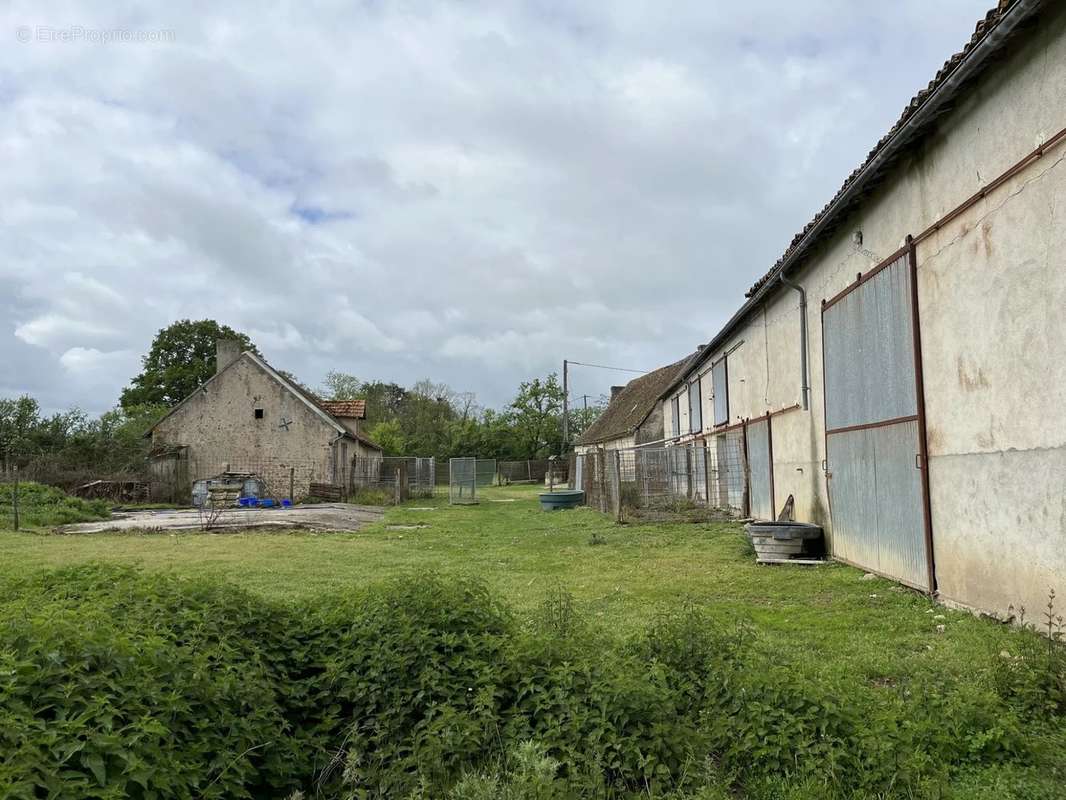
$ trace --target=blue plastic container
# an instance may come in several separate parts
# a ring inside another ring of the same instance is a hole
[[[261,507],[267,508],[271,508],[275,506],[275,501],[270,498],[265,498],[260,501]]]
[[[291,499],[286,498],[281,500],[281,504],[283,508],[290,508],[293,504]]]

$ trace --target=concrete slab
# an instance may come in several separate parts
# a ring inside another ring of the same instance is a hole
[[[339,503],[300,504],[286,509],[252,509],[236,508],[224,511],[211,530],[265,529],[304,529],[326,531],[355,531],[366,525],[380,521],[383,517],[383,508]],[[94,522],[63,525],[57,528],[58,532],[88,534],[109,531],[157,530],[162,531],[201,531],[201,519],[197,509],[176,509],[172,510],[142,510],[114,513],[110,519]]]

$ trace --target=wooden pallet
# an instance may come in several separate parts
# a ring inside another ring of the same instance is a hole
[[[326,483],[311,482],[309,486],[309,495],[316,498],[333,502],[341,502],[344,498],[344,491],[342,486]]]

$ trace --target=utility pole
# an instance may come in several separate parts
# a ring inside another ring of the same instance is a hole
[[[562,453],[566,453],[569,443],[569,423],[568,414],[569,410],[568,395],[568,361],[564,358],[563,363],[563,441]]]
[[[569,390],[568,371],[570,364],[592,368],[640,374],[647,374],[647,371],[574,361],[574,363],[564,358],[563,363],[563,449],[564,454],[569,444],[570,434],[569,417]],[[587,412],[587,403],[588,395],[583,396],[585,412]]]

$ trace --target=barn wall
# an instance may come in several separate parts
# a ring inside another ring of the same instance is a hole
[[[918,278],[928,425],[935,557],[941,597],[968,606],[1002,613],[1010,605],[1038,609],[1051,584],[1066,593],[1066,414],[1066,326],[1060,321],[1066,302],[1066,224],[1066,168],[1061,147],[917,247]],[[1027,41],[998,64],[953,113],[812,256],[793,279],[807,290],[808,356],[811,388],[809,411],[790,410],[773,417],[774,488],[779,503],[789,494],[795,495],[797,518],[822,523],[833,536],[822,464],[824,445],[821,304],[903,245],[907,234],[917,235],[1066,125],[1066,7],[1058,6]],[[697,370],[701,371],[729,351],[730,421],[789,408],[800,402],[799,296],[783,287],[752,313]],[[669,397],[663,406],[669,436]]]

